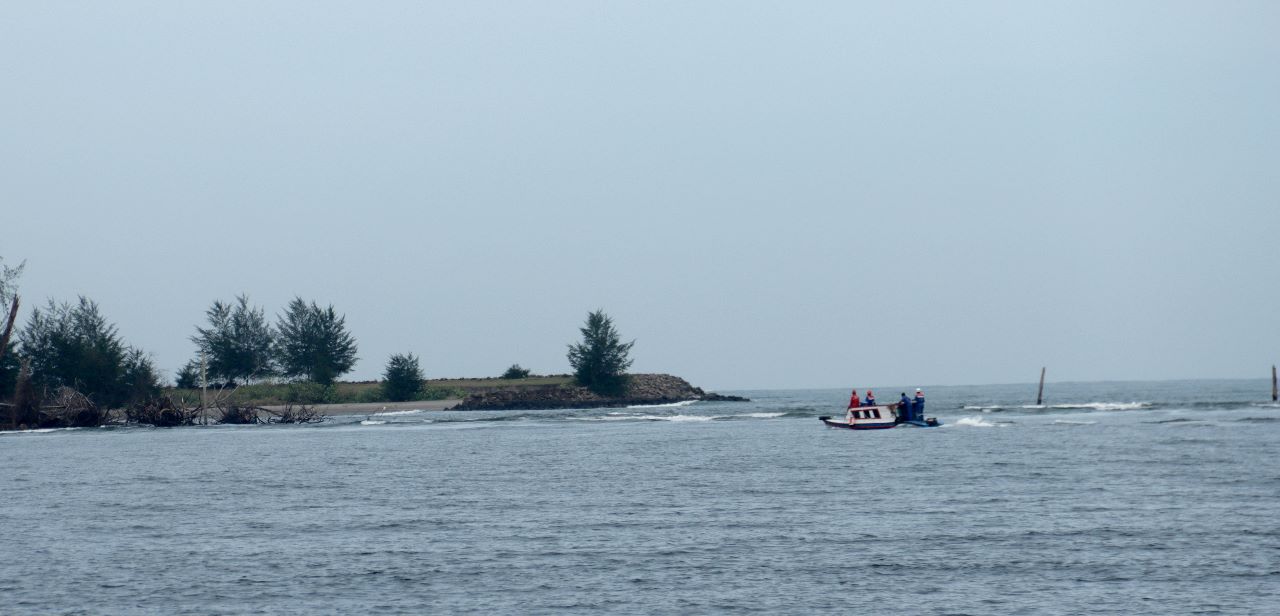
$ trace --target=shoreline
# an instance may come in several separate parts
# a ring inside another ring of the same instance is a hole
[[[316,411],[328,416],[373,415],[380,413],[415,410],[432,411],[447,410],[461,403],[462,399],[446,399],[442,400],[395,402],[352,403],[323,404],[307,405]],[[262,407],[274,411],[284,410],[284,405],[272,405]],[[304,405],[292,405],[298,407]]]

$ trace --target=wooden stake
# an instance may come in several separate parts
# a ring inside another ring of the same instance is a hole
[[[1273,385],[1272,392],[1272,396],[1273,402],[1277,402],[1280,397],[1280,390],[1277,386],[1277,370],[1275,365],[1273,363],[1272,369]]]
[[[202,350],[200,356],[200,374],[201,396],[201,405],[202,413],[207,407],[207,361],[205,351]]]
[[[1042,367],[1036,403],[1037,406],[1042,405],[1043,397],[1043,393],[1045,374],[1046,368]]]

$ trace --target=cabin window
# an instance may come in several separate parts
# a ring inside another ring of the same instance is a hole
[[[881,417],[880,413],[878,409],[872,409],[871,413],[872,413],[873,417],[877,419]]]

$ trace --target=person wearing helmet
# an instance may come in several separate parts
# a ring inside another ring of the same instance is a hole
[[[876,406],[876,401],[873,392],[867,389],[865,401],[863,406]]]
[[[912,403],[911,413],[914,420],[923,420],[924,414],[925,397],[921,389],[917,388]]]

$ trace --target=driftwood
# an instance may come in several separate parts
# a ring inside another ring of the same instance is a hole
[[[215,423],[224,424],[255,424],[262,423],[260,412],[266,410],[259,407],[245,406],[229,403],[225,403],[215,407],[220,414]]]
[[[61,387],[47,402],[39,407],[37,427],[95,427],[106,423],[110,417],[108,411],[100,407],[89,398],[80,392],[68,387]]]
[[[125,409],[126,420],[132,423],[148,424],[160,427],[186,426],[199,424],[204,417],[204,409],[198,406],[189,407],[180,401],[176,401],[172,396],[163,396],[135,404]]]
[[[311,406],[306,405],[302,405],[295,407],[291,404],[286,404],[281,410],[264,409],[270,414],[269,423],[282,423],[286,424],[303,423],[315,423],[322,422],[325,418],[325,414]]]

